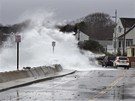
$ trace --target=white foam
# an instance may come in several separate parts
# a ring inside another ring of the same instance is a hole
[[[41,17],[36,15],[32,21],[30,29],[28,29],[20,33],[22,37],[22,40],[20,44],[20,68],[28,66],[34,66],[51,65],[56,63],[61,64],[64,68],[69,69],[89,70],[98,68],[97,67],[97,63],[94,59],[93,57],[96,56],[92,53],[87,51],[82,51],[78,48],[77,43],[78,43],[76,39],[75,38],[74,33],[63,33],[52,27],[53,24],[50,22],[54,22],[51,20],[48,24],[48,20],[45,16],[45,18],[43,18],[43,14]],[[4,48],[1,50],[0,57],[0,71],[16,70],[16,46],[15,46],[8,48]],[[52,41],[54,41],[56,42],[56,46],[54,48],[54,52],[53,54]],[[48,26],[49,23],[49,28]],[[51,24],[51,28],[50,26]]]

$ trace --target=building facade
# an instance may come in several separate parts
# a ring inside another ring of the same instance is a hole
[[[135,18],[119,18],[117,25],[114,30],[113,36],[113,40],[114,52],[118,53],[119,51],[121,54],[122,55],[126,54],[127,50],[127,46],[128,47],[135,44]]]

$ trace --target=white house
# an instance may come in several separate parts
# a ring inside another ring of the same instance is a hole
[[[114,29],[113,38],[114,51],[118,52],[118,49],[121,53],[122,54],[126,53],[127,49],[127,47],[131,46],[131,45],[135,44],[135,18],[119,18],[116,28]]]
[[[113,49],[112,40],[97,40],[95,41],[99,42],[99,44],[103,46],[106,52],[111,53],[113,53]]]
[[[89,36],[80,31],[78,31],[75,35],[76,39],[80,42],[82,42],[88,40],[89,40]]]
[[[95,41],[99,42],[104,48],[106,51],[106,52],[111,53],[113,53],[112,40],[113,39],[107,40],[96,40],[95,38]],[[75,35],[76,39],[78,40],[80,45],[82,46],[84,41],[86,41],[90,39],[90,37],[84,33],[78,30],[76,34]]]

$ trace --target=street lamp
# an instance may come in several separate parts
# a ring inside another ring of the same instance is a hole
[[[19,70],[19,44],[21,41],[21,35],[17,35],[19,34],[15,35],[15,41],[17,44],[17,70]]]

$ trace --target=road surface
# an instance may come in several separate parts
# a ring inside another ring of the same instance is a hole
[[[74,74],[63,77],[50,80],[37,83],[31,85],[13,89],[5,91],[0,93],[0,101],[135,101],[135,69],[133,68],[128,69],[130,70],[124,70],[123,68],[119,68],[117,69],[95,70],[87,71],[78,71],[75,73]]]

